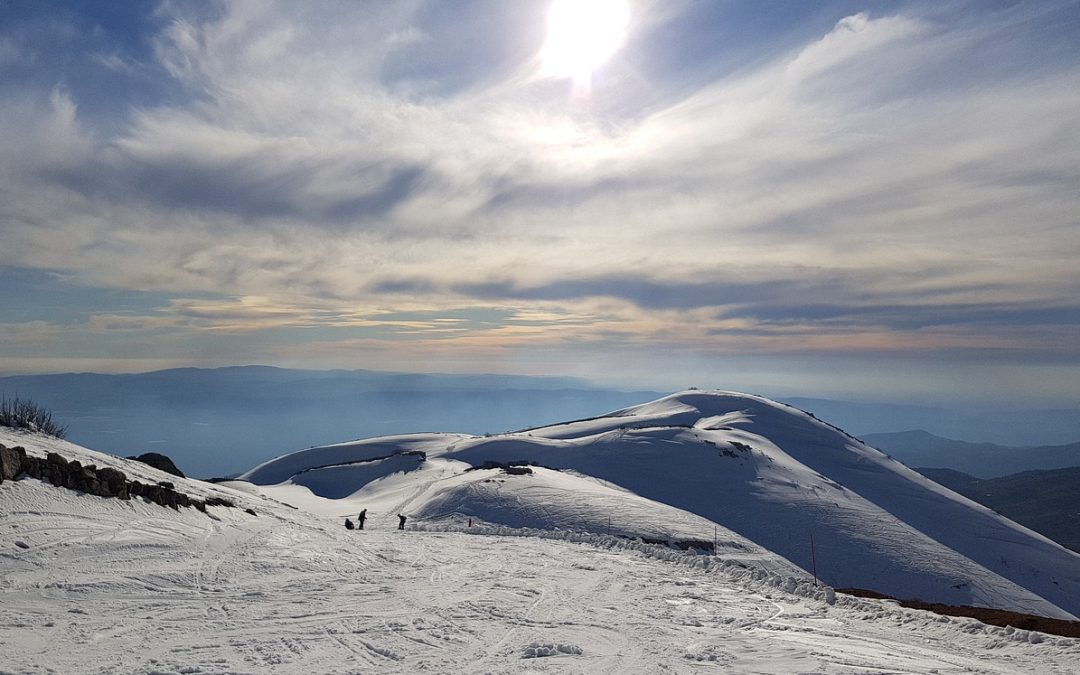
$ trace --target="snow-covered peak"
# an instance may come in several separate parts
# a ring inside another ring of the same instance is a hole
[[[534,487],[557,476],[537,471],[529,481],[508,480],[505,485],[478,484],[464,469],[491,463],[527,463],[600,480],[652,505],[652,517],[671,539],[678,538],[676,511],[729,530],[809,571],[815,569],[831,585],[874,589],[892,595],[950,603],[1001,607],[1060,617],[1080,613],[1080,556],[930,481],[813,415],[762,397],[727,391],[688,390],[605,415],[492,436],[432,434],[378,438],[310,449],[272,460],[244,475],[269,493],[286,489],[293,500],[311,494],[311,503],[328,513],[340,499],[342,514],[373,504],[380,513],[407,509],[421,517],[476,516],[504,525],[527,522],[534,527],[566,527],[567,500],[574,506],[579,529],[603,532],[611,512],[631,508],[627,499],[616,510],[608,500],[583,500],[584,486],[566,478],[556,481],[561,489]],[[644,517],[637,519],[637,536],[649,536]]]

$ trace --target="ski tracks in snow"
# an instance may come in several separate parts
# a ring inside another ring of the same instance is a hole
[[[1009,640],[968,624],[867,602],[835,607],[761,586],[751,589],[726,574],[636,551],[554,539],[378,529],[353,532],[308,515],[283,511],[252,517],[237,509],[221,509],[217,521],[191,510],[178,513],[138,502],[97,501],[93,520],[80,515],[86,504],[73,495],[68,504],[44,487],[4,516],[4,531],[17,534],[30,548],[9,547],[0,554],[0,670],[13,672],[134,673],[579,672],[583,673],[812,672],[1068,672],[1080,652],[1074,641],[1037,645]],[[28,482],[16,486],[24,496],[36,492]]]

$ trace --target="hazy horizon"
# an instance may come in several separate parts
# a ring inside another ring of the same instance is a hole
[[[665,390],[615,390],[572,378],[361,371],[297,370],[251,366],[214,369],[182,369],[118,375],[85,373],[0,377],[0,395],[27,397],[51,409],[57,422],[68,427],[69,439],[95,449],[119,455],[161,452],[172,457],[183,470],[205,477],[241,471],[271,457],[310,446],[392,434],[423,432],[499,433],[594,416],[646,402],[673,393]],[[1060,445],[1080,442],[1080,416],[1075,408],[983,407],[957,400],[948,405],[883,403],[783,396],[766,390],[749,391],[791,404],[857,436],[920,429],[945,438],[1010,446]]]

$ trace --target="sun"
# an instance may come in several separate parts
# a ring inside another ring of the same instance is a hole
[[[548,14],[548,36],[542,51],[543,71],[547,76],[573,78],[579,85],[586,85],[591,81],[592,73],[615,53],[625,42],[629,19],[629,10],[626,0],[554,0]]]

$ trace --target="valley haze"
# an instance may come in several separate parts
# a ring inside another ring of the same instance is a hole
[[[298,370],[253,365],[210,369],[187,368],[128,374],[70,373],[0,377],[0,395],[27,397],[50,409],[74,442],[123,456],[159,451],[170,456],[189,475],[204,477],[233,475],[275,454],[310,446],[364,437],[421,431],[449,431],[479,434],[502,432],[603,413],[662,396],[663,392],[614,390],[578,378],[407,373],[363,370]],[[1014,471],[1080,464],[1065,452],[1054,464],[1041,463],[1020,448],[1080,441],[1080,411],[983,406],[956,401],[939,405],[840,401],[815,398],[773,396],[827,420],[858,436],[925,429],[944,437],[1017,446],[997,449],[995,462]],[[935,443],[927,440],[916,454],[896,453],[911,466],[952,467],[981,475],[990,458],[976,451],[957,456],[944,445],[938,455],[949,454],[952,460],[935,460]]]

